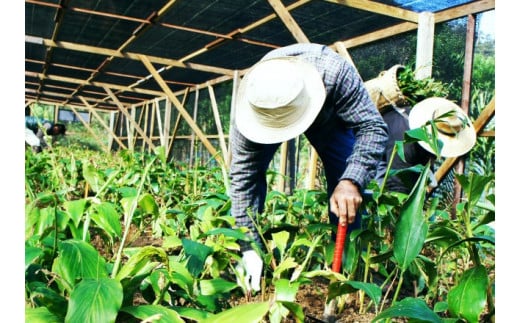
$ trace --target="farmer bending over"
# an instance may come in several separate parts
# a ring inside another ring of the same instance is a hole
[[[317,44],[296,44],[270,51],[243,77],[238,92],[235,121],[231,134],[232,156],[230,175],[231,182],[230,193],[232,204],[232,212],[238,227],[247,226],[256,244],[262,245],[258,233],[247,213],[254,215],[263,211],[267,189],[266,171],[277,149],[281,143],[294,138],[303,133],[316,150],[324,166],[329,200],[329,220],[333,225],[350,223],[349,231],[360,225],[360,219],[356,215],[362,200],[361,193],[369,181],[375,176],[376,166],[383,154],[387,140],[387,126],[372,101],[356,69],[344,58],[326,46]],[[247,243],[240,241],[247,288],[259,291],[263,261],[256,251]]]
[[[48,120],[31,116],[25,116],[25,139],[26,143],[32,147],[33,151],[40,152],[48,146],[47,142],[45,140],[44,135],[52,136],[53,142],[57,135],[65,135],[66,131],[65,125],[57,123],[54,123]]]

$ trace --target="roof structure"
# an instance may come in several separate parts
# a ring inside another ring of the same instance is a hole
[[[199,1],[181,0],[25,0],[25,97],[27,102],[39,101],[65,105],[83,106],[88,103],[99,109],[118,110],[118,104],[130,105],[165,96],[164,84],[175,94],[195,85],[215,84],[233,78],[237,72],[242,73],[271,49],[297,42],[311,42],[331,45],[340,41],[347,49],[416,29],[420,12],[432,12],[437,23],[495,9],[495,0],[376,0],[203,0]]]

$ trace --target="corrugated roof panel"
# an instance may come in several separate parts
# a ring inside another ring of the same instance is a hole
[[[60,40],[70,42],[87,45],[95,46],[112,49],[118,49],[132,35],[132,31],[137,28],[140,24],[136,22],[85,14],[80,12],[72,12],[68,11],[64,16],[59,33]]]
[[[48,38],[52,36],[54,29],[54,18],[58,9],[51,7],[31,4],[26,2],[25,5],[25,34],[27,35]]]
[[[160,10],[169,0],[106,0],[99,1],[85,0],[75,0],[70,4],[78,7],[96,11],[128,16],[141,19],[145,19],[151,15],[155,11]]]
[[[127,50],[131,52],[143,53],[143,54],[161,57],[165,57],[175,59],[180,59],[187,55],[197,51],[216,39],[215,37],[186,31],[158,26],[154,26],[147,30],[145,36],[137,38],[133,43],[128,46]]]
[[[53,62],[57,64],[76,66],[80,68],[91,69],[96,69],[105,59],[107,55],[88,53],[61,48],[53,48],[52,56]]]
[[[197,56],[192,59],[192,62],[208,65],[221,66],[231,69],[243,69],[248,68],[259,60],[266,53],[272,49],[272,48],[248,44],[243,42],[235,41],[227,41],[213,48],[209,51]]]
[[[183,26],[226,34],[250,24],[263,17],[274,13],[274,11],[267,1],[263,0],[257,0],[253,1],[247,0],[221,0],[219,1],[177,1],[171,10],[165,16],[163,20],[164,22]]]

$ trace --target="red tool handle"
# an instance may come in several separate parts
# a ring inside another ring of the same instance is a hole
[[[347,224],[342,224],[338,223],[336,239],[334,252],[332,266],[332,271],[335,272],[340,272],[342,261],[343,252],[347,229]]]

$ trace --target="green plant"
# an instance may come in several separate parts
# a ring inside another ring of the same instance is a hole
[[[424,99],[431,97],[447,97],[449,93],[449,86],[431,77],[417,79],[414,71],[411,66],[407,65],[401,70],[399,72],[397,76],[398,86],[408,102],[413,106]]]

